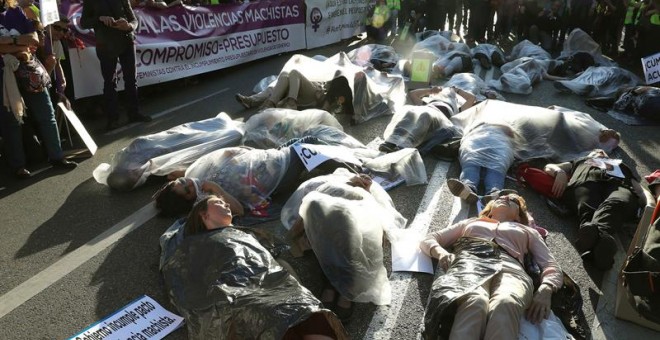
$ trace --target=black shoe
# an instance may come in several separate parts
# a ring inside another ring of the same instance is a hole
[[[597,225],[590,223],[586,223],[581,225],[578,231],[578,239],[575,244],[578,251],[582,253],[592,250],[598,242],[600,237],[600,233]]]
[[[105,131],[111,131],[119,128],[122,126],[119,122],[118,120],[111,120],[106,124]]]
[[[151,122],[153,118],[147,115],[140,114],[136,114],[129,117],[129,122]]]
[[[396,145],[392,143],[388,142],[384,142],[379,145],[379,151],[380,151],[387,153],[391,153],[400,150],[400,148]]]
[[[19,179],[27,179],[31,177],[31,175],[30,171],[24,168],[21,168],[15,172],[15,176]]]
[[[616,242],[612,236],[607,234],[603,234],[598,241],[594,247],[592,253],[592,258],[594,266],[598,269],[602,271],[607,270],[611,268],[614,262],[614,255],[616,254],[617,248]]]
[[[464,200],[470,204],[474,204],[478,201],[478,196],[471,190],[469,186],[459,180],[455,179],[448,179],[447,184],[448,188],[453,195],[460,198]]]
[[[75,168],[79,165],[76,162],[70,161],[64,158],[59,160],[54,161],[50,161],[50,164],[54,167],[64,169],[68,169],[70,170]]]

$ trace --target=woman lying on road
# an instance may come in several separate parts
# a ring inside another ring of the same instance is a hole
[[[182,229],[183,237],[175,247],[166,247],[162,249],[174,249],[165,258],[162,270],[170,297],[186,320],[189,336],[193,339],[256,339],[260,338],[275,339],[345,339],[345,332],[334,314],[322,307],[320,302],[274,259],[267,249],[262,246],[252,234],[232,225],[232,213],[228,203],[221,197],[213,195],[204,198],[194,206]]]
[[[436,339],[440,332],[449,331],[448,339],[518,339],[520,320],[524,313],[532,323],[538,323],[549,316],[552,293],[562,286],[563,274],[555,259],[537,231],[527,226],[529,220],[526,203],[521,196],[510,194],[489,202],[478,218],[468,219],[436,232],[429,234],[420,246],[423,252],[439,261],[447,272],[437,278],[433,285],[430,300],[426,309],[424,335],[426,339]],[[542,270],[540,285],[535,293],[532,280],[523,267],[524,257],[529,253]],[[457,304],[453,324],[450,329],[440,324],[445,323],[450,304]],[[453,246],[453,255],[447,251]]]

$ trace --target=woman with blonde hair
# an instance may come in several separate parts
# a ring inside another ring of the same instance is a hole
[[[430,299],[425,314],[424,338],[435,339],[441,333],[450,339],[517,339],[522,314],[534,323],[538,323],[549,316],[552,293],[562,286],[563,278],[562,271],[538,232],[527,225],[529,221],[526,202],[521,196],[509,194],[490,201],[477,218],[468,219],[427,235],[420,246],[424,253],[439,260],[441,265],[447,272],[437,278],[433,285]],[[541,284],[535,291],[531,277],[525,272],[523,263],[528,253],[541,269]],[[450,314],[455,314],[451,327],[447,326]],[[453,254],[448,252],[449,247],[453,248]],[[455,307],[455,313],[449,311]]]

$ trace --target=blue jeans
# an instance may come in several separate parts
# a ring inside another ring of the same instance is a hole
[[[138,89],[136,79],[136,54],[135,47],[130,47],[125,49],[118,57],[108,56],[97,48],[97,56],[100,62],[102,76],[104,83],[103,91],[104,103],[104,111],[109,121],[114,121],[118,120],[118,98],[116,88],[117,78],[115,77],[117,63],[118,59],[120,64],[123,78],[126,97],[126,107],[129,117],[133,117],[139,114],[138,107]]]
[[[485,191],[486,195],[492,192],[503,189],[505,180],[505,174],[488,168],[481,167],[477,165],[467,165],[462,167],[460,177],[460,181],[468,185],[473,192],[477,193],[477,188],[483,174],[483,178]]]
[[[61,160],[63,156],[57,124],[55,118],[55,113],[48,91],[45,90],[39,93],[26,93],[22,92],[22,96],[28,108],[27,113],[37,124],[43,138],[42,143],[46,148],[50,161]],[[21,127],[12,112],[8,111],[6,107],[0,105],[0,129],[5,140],[5,151],[7,155],[9,165],[14,171],[25,167],[26,162],[22,139],[22,132]],[[0,81],[0,89],[3,85],[1,79]]]

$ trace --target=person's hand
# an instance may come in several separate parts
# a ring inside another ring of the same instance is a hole
[[[104,25],[112,27],[115,25],[115,19],[109,16],[100,16],[99,19]]]
[[[552,288],[546,284],[542,284],[534,295],[532,302],[526,314],[527,319],[531,322],[535,324],[539,323],[543,320],[548,318],[551,312],[551,308]]]
[[[368,191],[370,190],[370,187],[372,183],[372,178],[365,174],[360,174],[350,178],[348,184],[355,187],[360,187]]]
[[[127,20],[123,18],[120,19],[115,21],[114,25],[112,26],[115,28],[124,31],[129,31],[133,30],[133,27],[129,24]]]
[[[440,246],[436,246],[432,248],[430,252],[432,257],[438,259],[439,263],[445,272],[448,270],[449,266],[453,261],[454,256],[450,253]]]
[[[46,56],[44,60],[44,65],[47,70],[52,70],[55,66],[57,62],[57,60],[54,54],[50,54]]]
[[[433,86],[432,88],[431,86],[430,93],[436,94],[434,93],[438,93],[442,91],[442,87],[440,86]]]
[[[567,186],[568,180],[568,176],[566,172],[562,170],[561,171],[557,171],[555,174],[555,178],[552,189],[552,192],[555,197],[561,197],[563,194]]]

